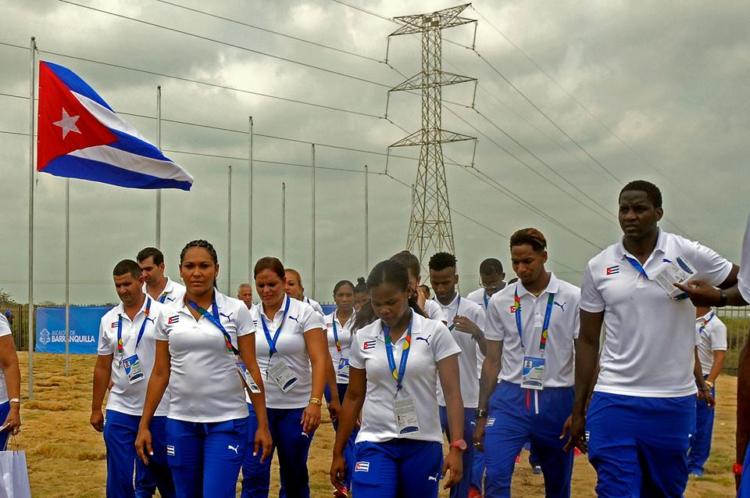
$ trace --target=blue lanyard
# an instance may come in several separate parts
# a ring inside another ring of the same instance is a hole
[[[269,358],[273,356],[273,354],[277,352],[276,345],[289,310],[291,299],[286,295],[286,302],[284,311],[281,322],[279,326],[272,337],[268,328],[268,326],[263,313],[264,313],[263,308],[259,312],[264,332],[269,348]]]
[[[626,259],[639,273],[642,276],[647,280],[649,279],[648,275],[643,267],[639,261],[626,255],[625,257]]]
[[[212,299],[212,311],[210,312],[192,301],[188,300],[188,304],[200,313],[204,317],[220,330],[225,340],[225,344],[228,351],[238,356],[239,352],[235,346],[231,343],[231,337],[224,327],[221,323],[214,292]]]
[[[163,304],[165,301],[168,295],[168,292],[163,292],[159,298],[158,301]]]
[[[483,296],[484,306],[485,310],[487,310],[489,301],[489,297],[486,290],[482,291],[484,292]]]
[[[460,309],[461,297],[462,296],[458,295],[458,300],[457,305],[456,312],[453,317],[453,320],[455,320],[455,318],[458,314]],[[449,328],[449,331],[452,331],[455,327],[455,323],[452,321],[448,328]]]
[[[144,313],[144,319],[138,333],[134,353],[140,343],[145,331],[145,327],[148,320],[151,304],[151,298],[147,297],[146,305]],[[119,353],[124,355],[124,348],[122,338],[122,314],[119,314],[118,317],[117,340],[117,348]]]
[[[336,311],[334,311],[332,318],[333,330],[335,345],[337,349],[337,352],[341,353],[342,348],[338,338],[338,335],[336,321],[337,320],[336,315]]]
[[[382,326],[383,331],[387,358],[391,374],[396,381],[397,394],[401,389],[405,377],[406,367],[410,350],[412,331],[413,313],[408,324],[406,339],[403,344],[403,348],[399,368],[396,368],[395,359],[393,351],[393,347],[390,335],[390,327],[389,327],[383,323]]]
[[[540,348],[543,352],[546,347],[548,333],[554,301],[555,293],[549,293],[543,322],[542,333],[540,340]],[[523,328],[522,323],[520,299],[517,290],[517,285],[514,294],[515,313],[514,311],[517,330],[520,338],[522,347],[525,347],[523,343]]]
[[[703,321],[702,325],[699,328],[699,334],[702,334],[706,332],[706,327],[710,321],[714,318],[715,314],[712,310],[707,319]]]

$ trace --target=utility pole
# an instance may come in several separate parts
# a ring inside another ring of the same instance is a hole
[[[464,4],[430,13],[395,17],[394,21],[402,25],[389,36],[421,34],[421,71],[390,90],[388,96],[390,103],[390,92],[403,91],[421,91],[421,129],[394,143],[390,147],[420,146],[419,164],[415,186],[406,248],[415,253],[423,263],[432,254],[439,251],[455,252],[451,215],[443,154],[442,144],[461,141],[476,140],[472,137],[442,129],[442,86],[478,81],[474,78],[442,71],[442,30],[466,24],[477,22],[459,15],[471,4]]]

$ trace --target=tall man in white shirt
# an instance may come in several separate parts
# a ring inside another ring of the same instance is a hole
[[[711,399],[716,400],[714,385],[722,370],[727,348],[727,327],[718,317],[714,311],[706,307],[696,307],[696,348],[702,374],[705,380],[705,384],[711,389]],[[703,467],[710,454],[715,409],[704,396],[697,400],[696,421],[696,430],[691,439],[688,467],[691,474],[701,477],[704,471]]]
[[[581,300],[581,329],[576,348],[576,400],[573,412],[570,444],[589,451],[589,459],[599,475],[596,490],[599,497],[644,496],[682,496],[688,479],[687,452],[695,424],[696,382],[693,373],[695,340],[694,309],[687,297],[674,283],[698,277],[715,286],[730,287],[736,283],[737,267],[705,246],[659,229],[658,224],[663,215],[661,191],[647,181],[633,181],[620,191],[618,216],[624,237],[590,260],[584,273]],[[595,381],[594,392],[587,410],[587,397]],[[600,337],[602,325],[604,329],[604,343],[600,353]],[[598,378],[594,372],[599,362]]]
[[[181,284],[170,279],[164,274],[165,270],[164,256],[159,249],[152,247],[147,247],[138,252],[136,259],[141,269],[144,280],[143,291],[154,299],[163,304],[169,304],[180,301],[183,297],[185,293],[185,287]]]
[[[449,430],[446,404],[442,391],[438,385],[438,398],[442,429],[450,441],[462,438],[466,441],[472,441],[479,390],[479,382],[476,377],[477,349],[485,350],[484,330],[485,326],[485,313],[481,306],[467,299],[462,299],[456,289],[459,278],[456,269],[457,262],[454,255],[440,251],[431,257],[428,264],[431,286],[434,291],[436,300],[449,322],[448,327],[461,351],[458,359],[462,397],[464,406],[464,435],[450,434]],[[471,472],[474,452],[470,446],[463,454],[464,473],[461,482],[452,488],[450,494],[451,498],[467,498],[472,480]]]
[[[543,471],[546,497],[569,497],[574,453],[565,451],[560,435],[572,409],[574,397],[574,346],[579,327],[578,309],[580,296],[580,288],[559,279],[544,268],[548,257],[545,236],[533,227],[516,231],[510,238],[511,260],[519,281],[492,296],[488,307],[486,328],[487,352],[483,367],[474,441],[481,450],[484,445],[486,468],[486,498],[509,497],[515,459],[525,442],[530,441],[531,449]],[[497,383],[498,371],[502,380]]]
[[[100,324],[97,361],[94,369],[92,405],[90,424],[98,431],[104,433],[107,462],[107,496],[111,498],[151,497],[158,486],[162,497],[175,497],[173,482],[166,461],[165,426],[169,400],[168,393],[163,398],[150,425],[153,438],[154,453],[148,466],[136,458],[135,441],[142,412],[148,383],[155,359],[155,342],[154,325],[164,307],[142,291],[143,278],[139,265],[133,260],[122,260],[113,268],[113,277],[116,291],[121,302],[102,317]],[[110,380],[112,385],[107,403],[106,420],[102,412],[102,405]]]

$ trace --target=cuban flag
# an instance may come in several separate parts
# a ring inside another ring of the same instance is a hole
[[[192,176],[181,167],[163,155],[157,147],[147,141],[115,112],[93,89],[66,67],[40,60],[39,81],[38,135],[37,166],[38,171],[58,176],[76,178],[131,188],[148,189],[175,188],[189,191],[193,182]]]

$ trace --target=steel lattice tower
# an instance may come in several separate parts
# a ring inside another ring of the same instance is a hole
[[[459,16],[470,4],[466,4],[430,13],[395,17],[394,20],[402,25],[389,36],[395,36],[421,33],[421,71],[390,90],[388,94],[395,91],[421,91],[421,129],[394,143],[390,147],[420,146],[419,162],[414,193],[406,248],[413,252],[423,261],[435,252],[444,251],[455,253],[449,198],[442,147],[443,143],[471,140],[476,138],[442,129],[442,86],[474,81],[476,93],[476,79],[442,71],[442,30],[477,21]]]

